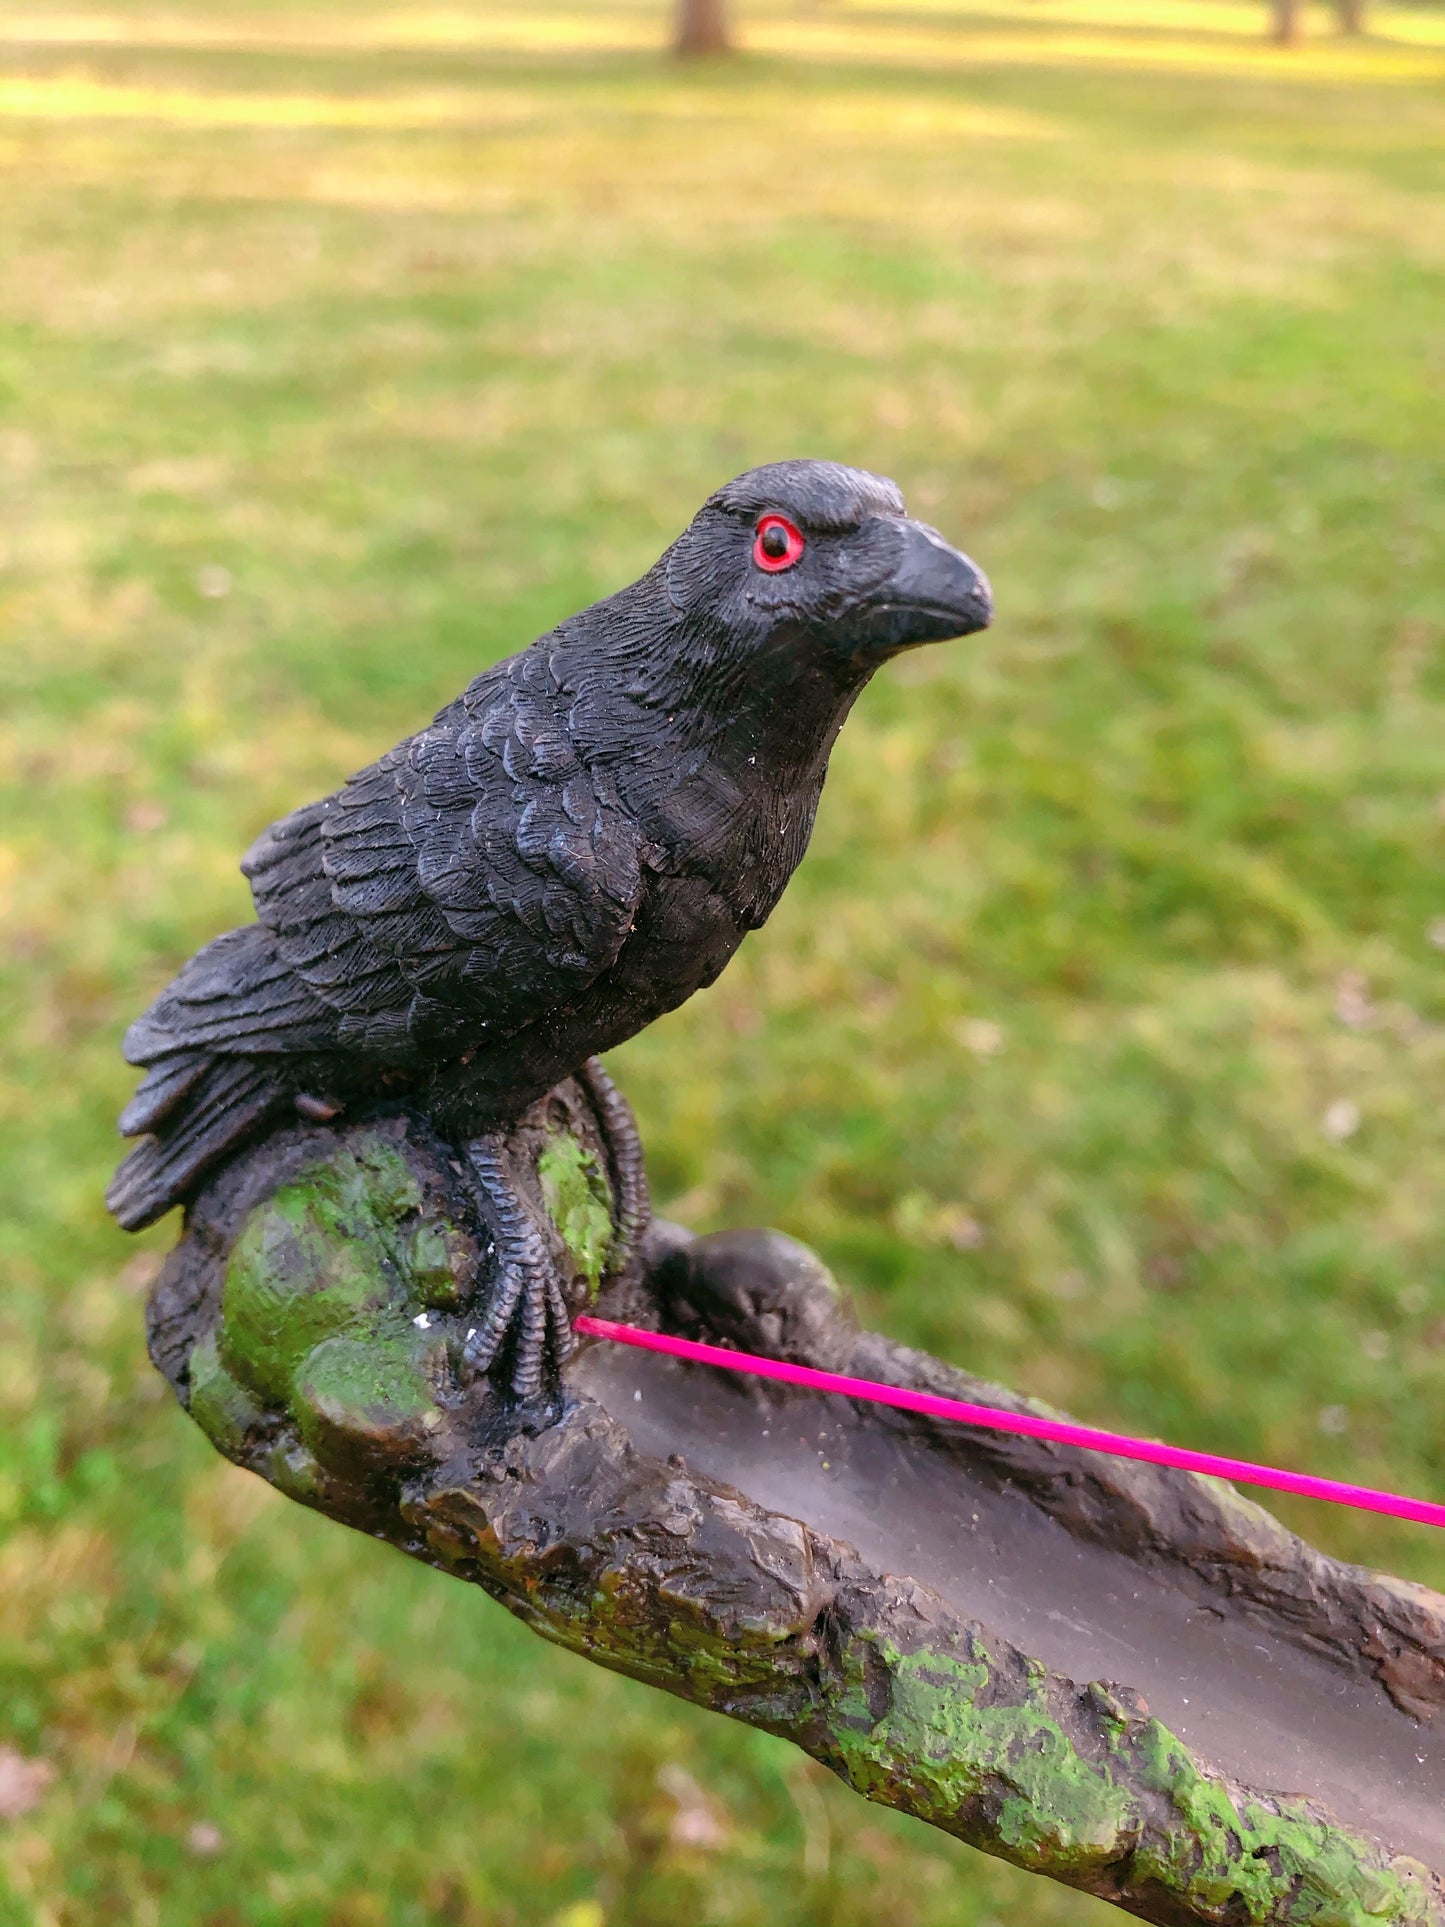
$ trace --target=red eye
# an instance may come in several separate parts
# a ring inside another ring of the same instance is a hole
[[[766,572],[777,573],[792,567],[800,558],[805,546],[804,537],[794,525],[782,516],[769,513],[758,521],[752,553],[754,563]]]

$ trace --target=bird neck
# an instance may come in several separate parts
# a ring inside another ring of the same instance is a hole
[[[737,781],[786,790],[822,783],[833,746],[861,685],[844,684],[804,664],[784,670],[780,666],[761,680],[752,674],[739,680],[733,701],[723,716],[710,715],[704,708],[693,725],[694,741]]]
[[[782,631],[750,649],[711,635],[668,602],[660,566],[633,585],[565,622],[551,639],[554,668],[576,697],[572,723],[582,739],[614,755],[656,757],[665,742],[667,758],[676,765],[704,761],[748,790],[793,789],[822,781],[831,747],[867,677],[842,660],[834,664]]]

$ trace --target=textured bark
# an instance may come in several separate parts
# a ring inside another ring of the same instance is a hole
[[[1445,1927],[1444,1599],[1325,1559],[1222,1483],[748,1383],[596,1345],[584,1348],[555,1394],[520,1407],[489,1381],[461,1382],[459,1349],[488,1283],[488,1229],[455,1155],[422,1118],[402,1114],[339,1128],[290,1128],[230,1164],[198,1200],[151,1299],[152,1356],[218,1449],[299,1499],[482,1588],[544,1636],[613,1669],[794,1741],[859,1791],[1002,1857],[1161,1923],[1430,1923]],[[510,1140],[516,1178],[550,1222],[559,1278],[574,1310],[601,1289],[607,1314],[1015,1409],[1026,1402],[852,1325],[823,1269],[800,1247],[771,1233],[736,1233],[700,1240],[654,1225],[634,1275],[606,1280],[608,1143],[584,1091],[567,1084],[526,1115]],[[1182,1683],[1217,1706],[1196,1731],[1170,1715]],[[1023,1642],[1081,1641],[1073,1664]],[[996,1613],[974,1614],[968,1601],[997,1580]]]
[[[677,0],[674,50],[682,58],[701,58],[726,53],[731,49],[727,7],[727,0]]]

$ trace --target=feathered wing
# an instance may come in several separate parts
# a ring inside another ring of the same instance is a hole
[[[289,1060],[343,1054],[351,1072],[370,1059],[380,1069],[436,1063],[467,1044],[496,1048],[549,1007],[564,1007],[614,961],[634,921],[642,888],[637,837],[605,771],[585,767],[567,733],[567,698],[536,648],[478,679],[433,725],[352,778],[336,795],[293,813],[266,831],[243,860],[260,922],[219,938],[196,956],[126,1036],[125,1055],[148,1072],[121,1121],[127,1134],[154,1133],[119,1170],[107,1200],[123,1224],[136,1229],[182,1198],[207,1166],[284,1108],[294,1088]]]
[[[554,682],[545,654],[536,649],[512,661],[505,698],[499,701],[482,678],[434,728],[411,740],[396,770],[403,822],[417,854],[417,882],[457,946],[432,958],[422,987],[428,996],[483,1020],[506,1038],[546,1008],[567,1004],[615,961],[637,915],[642,886],[638,833],[605,766],[585,764],[568,731],[568,693]],[[332,827],[332,864],[343,860],[340,823]]]
[[[483,677],[430,726],[351,779],[338,794],[265,834],[244,862],[261,919],[275,932],[280,953],[295,974],[337,1013],[337,1046],[406,1062],[436,1060],[461,1041],[500,1045],[543,1010],[568,1003],[614,962],[635,918],[642,886],[637,837],[605,770],[585,766],[567,732],[567,694],[553,682],[543,652],[532,649]]]
[[[324,1050],[334,1027],[332,1014],[280,958],[273,933],[254,924],[219,937],[193,958],[147,1013],[128,1030],[123,1047],[128,1061],[148,1067],[138,1090],[119,1118],[124,1135],[150,1134],[119,1168],[107,1193],[107,1206],[126,1229],[140,1229],[180,1199],[206,1165],[284,1108],[290,1089],[279,1067],[284,1054]]]

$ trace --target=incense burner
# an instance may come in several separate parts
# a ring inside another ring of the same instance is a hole
[[[524,1401],[464,1368],[467,1334],[490,1285],[492,1232],[457,1154],[424,1116],[400,1110],[357,1124],[292,1126],[240,1155],[198,1196],[150,1303],[152,1355],[217,1449],[298,1499],[483,1589],[540,1633],[618,1671],[793,1740],[858,1790],[978,1846],[1159,1922],[1445,1922],[1445,1599],[1326,1559],[1223,1483],[745,1379],[601,1344],[583,1344],[555,1388]],[[1018,1411],[1044,1408],[856,1327],[826,1270],[801,1246],[770,1232],[693,1237],[673,1225],[627,1222],[607,1116],[571,1080],[529,1111],[505,1144],[513,1180],[537,1206],[567,1306],[820,1368]]]

